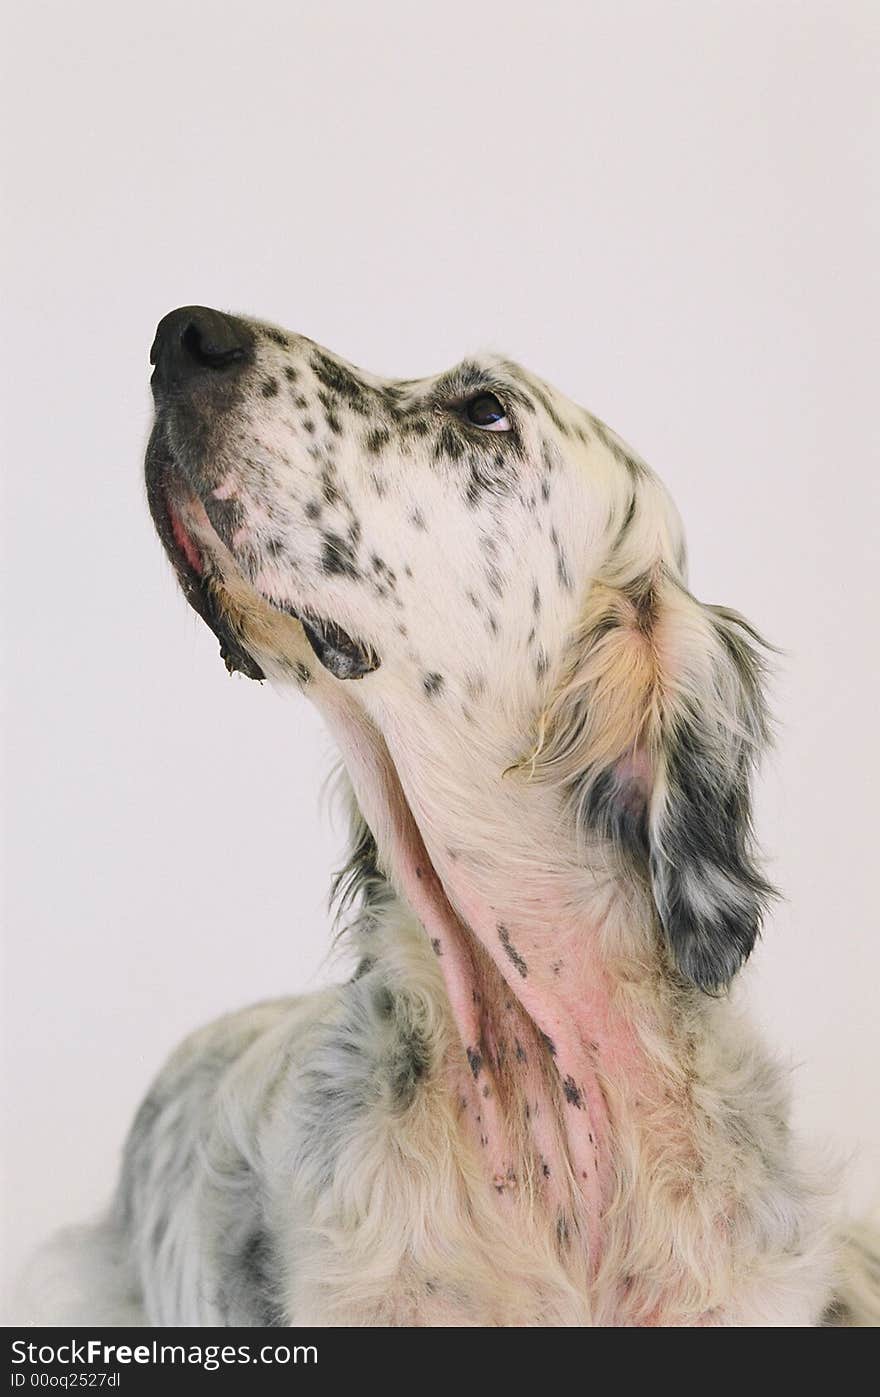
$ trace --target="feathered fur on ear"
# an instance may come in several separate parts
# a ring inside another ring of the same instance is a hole
[[[752,846],[750,789],[753,766],[768,738],[759,637],[736,612],[700,604],[662,564],[626,585],[594,585],[562,679],[543,716],[533,766],[536,774],[565,784],[582,825],[609,838],[648,877],[670,958],[682,977],[708,992],[726,986],[752,950],[771,888],[756,866]]]

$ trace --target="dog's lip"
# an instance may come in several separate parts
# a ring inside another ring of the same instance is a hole
[[[156,485],[164,510],[166,527],[159,530],[187,598],[220,638],[223,656],[229,666],[230,660],[229,637],[218,634],[223,620],[216,601],[206,588],[205,581],[209,566],[203,550],[184,522],[183,511],[187,504],[198,504],[204,510],[203,501],[176,468],[170,455],[157,461]],[[381,661],[372,646],[347,632],[338,622],[316,613],[311,609],[300,608],[254,587],[258,595],[272,608],[283,612],[299,622],[318,662],[338,680],[358,679],[377,670]],[[212,534],[216,532],[206,515],[203,523]],[[154,516],[158,521],[155,500],[151,500]],[[251,660],[254,671],[260,668]],[[240,662],[234,667],[245,668]]]
[[[217,598],[207,582],[208,570],[204,554],[184,524],[181,512],[187,497],[191,495],[162,447],[160,434],[155,430],[147,452],[146,475],[147,496],[151,514],[161,541],[173,565],[184,596],[219,640],[221,656],[229,672],[238,671],[255,680],[266,678],[262,668],[245,648],[221,608]]]
[[[166,495],[166,504],[173,537],[181,553],[192,571],[199,576],[203,576],[205,571],[205,565],[201,550],[185,526],[181,517],[170,495]]]
[[[160,523],[155,506],[159,503],[164,513],[165,528],[159,528],[162,540],[183,583],[203,587],[207,569],[203,551],[184,522],[183,511],[188,503],[198,498],[190,489],[169,458],[160,458],[157,463],[151,497],[154,517],[158,527]]]
[[[201,550],[183,522],[182,511],[188,494],[182,477],[174,467],[170,457],[155,448],[152,441],[147,456],[147,492],[154,523],[185,590],[188,584],[202,586],[205,573],[205,561]]]

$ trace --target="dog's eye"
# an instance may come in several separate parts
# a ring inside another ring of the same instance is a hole
[[[506,415],[504,407],[495,395],[490,393],[482,393],[470,399],[465,405],[464,410],[468,422],[477,427],[492,431],[510,431],[510,423]]]

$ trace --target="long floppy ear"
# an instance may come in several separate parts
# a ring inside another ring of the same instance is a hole
[[[755,945],[765,904],[773,891],[756,866],[752,844],[750,787],[754,765],[768,738],[760,638],[736,612],[700,604],[663,565],[627,585],[593,585],[565,674],[544,715],[533,767],[540,774],[563,782],[575,804],[578,818],[592,831],[608,837],[648,879],[670,958],[682,977],[707,992],[726,987]]]

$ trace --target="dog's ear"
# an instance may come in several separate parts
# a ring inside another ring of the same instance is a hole
[[[752,845],[750,785],[755,762],[767,740],[760,638],[736,612],[699,604],[670,572],[663,567],[626,585],[594,585],[563,676],[544,715],[532,769],[566,785],[579,821],[591,832],[608,837],[649,882],[670,958],[681,977],[709,993],[726,986],[753,949],[765,903],[773,892],[756,866]]]

